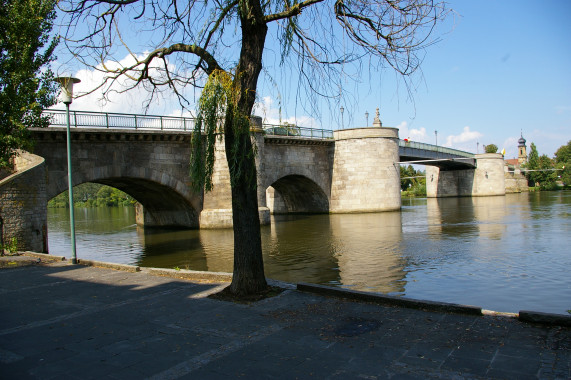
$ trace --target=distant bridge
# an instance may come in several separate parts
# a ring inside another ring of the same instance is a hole
[[[262,224],[269,224],[271,213],[335,213],[374,212],[399,210],[401,206],[399,164],[408,162],[427,165],[427,196],[476,196],[505,194],[503,160],[500,155],[476,155],[433,145],[408,142],[398,139],[398,129],[381,127],[335,130],[305,128],[289,125],[262,125],[261,118],[252,117],[252,137],[259,151],[256,157],[259,211]],[[194,118],[72,111],[70,115],[73,180],[73,185],[89,182],[106,184],[124,191],[138,200],[137,223],[146,226],[168,226],[190,228],[219,228],[232,226],[232,205],[229,176],[224,144],[218,142],[215,149],[216,159],[213,176],[214,189],[208,193],[194,191],[189,176],[190,136],[195,126]],[[45,111],[52,116],[52,127],[32,130],[32,135],[36,142],[34,154],[45,159],[45,163],[37,164],[29,183],[37,184],[32,190],[29,186],[14,190],[25,199],[29,199],[25,191],[43,191],[42,200],[21,215],[39,215],[38,208],[47,207],[47,201],[67,189],[66,132],[66,111]],[[15,182],[9,177],[0,181],[0,197],[10,181]],[[45,222],[34,229],[48,234]],[[8,197],[15,207],[22,207],[15,197]],[[45,165],[47,176],[42,176],[41,165]],[[13,225],[28,225],[19,219]],[[26,245],[22,249],[43,249]],[[17,178],[26,178],[25,173],[19,173]]]

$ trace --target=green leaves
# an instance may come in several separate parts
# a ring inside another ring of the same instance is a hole
[[[221,70],[215,70],[209,76],[200,98],[197,118],[191,141],[190,174],[194,190],[207,192],[212,190],[212,177],[214,169],[215,155],[215,146],[217,137],[220,142],[225,133],[224,124],[229,123],[230,129],[226,132],[231,134],[231,143],[226,153],[229,166],[230,178],[232,186],[237,178],[242,177],[255,188],[256,180],[255,165],[252,170],[244,169],[250,166],[244,163],[248,160],[252,160],[257,154],[256,146],[246,147],[244,136],[250,137],[250,120],[249,115],[242,115],[236,105],[240,95],[234,85],[235,78],[229,73]]]
[[[0,167],[9,167],[11,158],[15,155],[17,149],[30,149],[31,145],[27,129],[31,127],[46,127],[50,121],[41,115],[43,109],[55,104],[56,84],[52,82],[53,74],[47,65],[54,60],[53,53],[58,41],[57,37],[50,40],[50,34],[55,16],[55,0],[1,0],[0,5],[0,41]]]
[[[215,70],[209,77],[199,100],[199,106],[197,118],[191,141],[190,174],[194,189],[200,192],[203,188],[206,192],[212,190],[212,177],[215,159],[215,148],[216,136],[222,137],[221,129],[232,84],[232,77],[227,73],[220,70]],[[201,136],[205,135],[205,141]]]
[[[498,147],[494,144],[489,144],[485,146],[485,152],[488,153],[497,153],[498,149]]]

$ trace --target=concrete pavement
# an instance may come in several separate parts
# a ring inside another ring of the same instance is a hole
[[[219,301],[206,297],[227,284],[204,279],[192,281],[140,272],[131,272],[55,262],[0,270],[0,379],[226,379],[230,378],[305,379],[418,379],[433,378],[478,379],[482,378],[515,379],[571,379],[571,331],[569,327],[548,326],[526,323],[504,316],[481,316],[427,311],[362,302],[298,291],[292,287],[278,296],[248,305]]]

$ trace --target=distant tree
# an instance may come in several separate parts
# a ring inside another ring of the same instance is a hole
[[[522,167],[528,171],[524,171],[530,185],[534,186],[538,184],[543,188],[553,188],[557,179],[557,172],[553,169],[555,168],[554,161],[545,154],[539,155],[537,148],[534,143],[531,143],[530,148],[530,152],[528,156],[528,162]]]
[[[542,187],[546,187],[550,188],[553,187],[557,178],[557,174],[554,170],[554,161],[545,154],[542,154],[539,158],[539,171],[537,175],[538,182],[540,183]]]
[[[539,182],[539,178],[535,170],[539,170],[539,156],[536,145],[532,142],[530,145],[530,153],[529,151],[527,162],[524,166],[524,168],[530,170],[525,172],[530,186],[535,186],[535,184]]]
[[[426,196],[426,188],[425,171],[415,170],[411,164],[406,167],[402,166],[400,167],[401,181],[401,190],[406,191],[409,196]]]
[[[104,207],[127,206],[132,205],[137,201],[127,194],[115,188],[104,185],[93,183],[84,183],[74,187],[74,205],[77,207]],[[63,192],[48,202],[48,207],[55,208],[65,208],[69,207],[69,200],[68,191]]]
[[[28,127],[46,127],[50,121],[41,115],[43,109],[55,104],[56,85],[52,82],[53,74],[48,65],[55,59],[53,53],[58,41],[49,36],[56,15],[54,8],[57,0],[1,0],[0,6],[0,168],[10,168],[11,160],[19,149],[29,149],[31,145],[28,131]]]
[[[559,169],[557,172],[558,179],[562,181],[565,185],[570,186],[571,184],[571,139],[567,144],[562,146],[556,151],[555,156],[556,167]]]
[[[406,191],[408,188],[412,186],[413,180],[411,177],[414,176],[414,170],[411,164],[407,167],[403,166],[400,166],[401,188],[402,191]]]
[[[555,161],[558,163],[563,162],[567,162],[565,163],[571,162],[571,139],[567,144],[560,147],[555,153]]]
[[[490,144],[485,146],[485,152],[488,153],[497,153],[498,149],[498,147],[494,144]]]

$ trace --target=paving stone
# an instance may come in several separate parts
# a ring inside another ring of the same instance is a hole
[[[498,354],[494,359],[491,364],[491,369],[501,370],[501,371],[514,373],[519,374],[530,374],[534,375],[538,373],[541,367],[541,363],[539,355],[526,357],[519,357],[507,356]]]
[[[485,376],[489,368],[490,362],[491,361],[471,358],[464,358],[451,356],[445,360],[446,361],[442,364],[441,368],[448,370],[456,371],[469,374],[480,376]]]
[[[512,318],[435,313],[311,295],[292,290],[258,304],[243,305],[203,298],[215,285],[154,276],[143,273],[129,273],[92,267],[66,268],[50,266],[18,268],[18,275],[4,276],[0,269],[0,278],[10,278],[10,284],[0,283],[0,294],[11,294],[11,304],[2,303],[0,317],[8,312],[10,322],[0,327],[0,372],[3,378],[88,379],[177,379],[279,378],[380,379],[449,379],[510,378],[517,379],[566,379],[571,377],[571,330],[566,327],[531,325]],[[39,289],[49,289],[42,299],[32,296]],[[40,313],[33,312],[38,305],[44,309]]]

